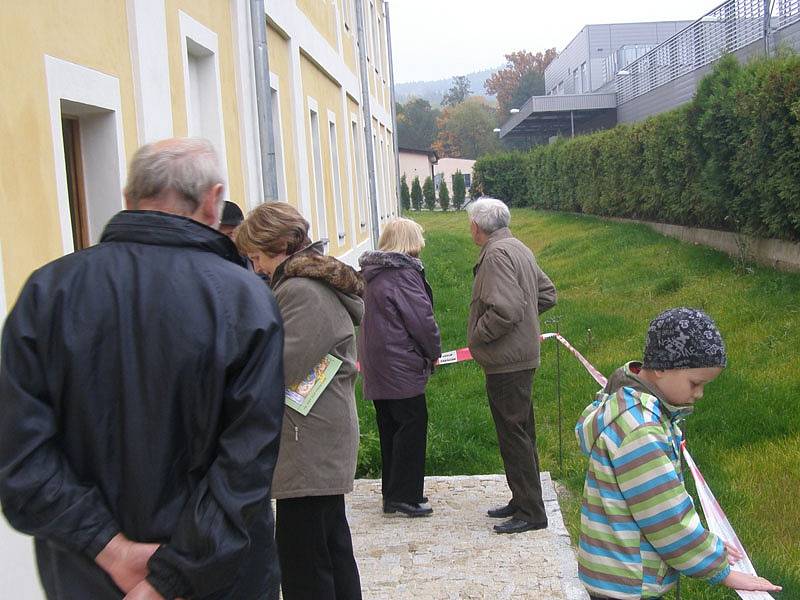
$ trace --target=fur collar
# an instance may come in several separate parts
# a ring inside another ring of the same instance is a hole
[[[318,243],[310,246],[289,257],[279,266],[274,278],[273,287],[277,286],[282,280],[294,277],[304,277],[321,281],[336,290],[343,293],[363,297],[365,285],[362,276],[351,267],[333,257],[322,254],[320,244]]]
[[[410,268],[420,272],[423,272],[423,264],[421,260],[406,254],[397,252],[369,251],[365,251],[359,259],[359,264],[362,269],[366,267],[397,268]]]

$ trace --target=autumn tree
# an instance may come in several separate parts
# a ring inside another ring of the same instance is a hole
[[[496,96],[498,102],[501,118],[505,118],[511,108],[518,107],[532,95],[540,95],[544,93],[544,72],[547,67],[557,55],[555,47],[535,54],[528,51],[520,51],[505,55],[507,63],[504,68],[493,74],[485,83],[485,88],[488,93]]]
[[[436,123],[441,111],[433,109],[428,101],[420,98],[411,98],[404,104],[396,104],[398,143],[400,147],[424,150],[429,149],[437,137],[437,128]]]
[[[438,187],[438,194],[439,204],[442,210],[443,211],[447,211],[449,207],[450,203],[450,197],[448,187],[443,177]]]
[[[453,83],[450,89],[444,95],[442,99],[442,106],[454,106],[463,102],[468,98],[471,92],[469,79],[465,76],[457,76],[452,78]]]
[[[422,193],[424,198],[425,205],[428,210],[434,210],[436,202],[434,183],[430,176],[425,179],[422,189]]]
[[[410,210],[410,193],[405,174],[402,174],[400,182],[400,191],[401,207],[404,212]]]
[[[455,106],[445,108],[437,122],[439,132],[433,147],[442,157],[463,158],[476,159],[499,148],[499,143],[496,135],[493,131],[496,120],[493,109],[483,98],[472,97]]]
[[[456,210],[460,210],[464,202],[466,194],[465,178],[460,170],[456,170],[454,175],[452,184],[453,188],[453,205]]]
[[[412,206],[415,211],[420,211],[422,203],[423,198],[423,194],[421,186],[419,181],[419,177],[416,175],[412,181],[411,193],[410,194]]]

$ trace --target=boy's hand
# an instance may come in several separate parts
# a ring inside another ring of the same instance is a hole
[[[728,576],[722,582],[723,585],[733,589],[747,591],[781,591],[782,587],[773,584],[764,578],[743,573],[737,571],[731,570]]]
[[[148,544],[132,542],[119,532],[95,558],[95,562],[112,578],[114,582],[123,592],[128,593],[139,583],[147,576],[147,564],[151,556],[158,548],[159,544]]]
[[[744,558],[744,554],[735,546],[728,542],[723,541],[723,543],[728,555],[728,561],[731,566]]]

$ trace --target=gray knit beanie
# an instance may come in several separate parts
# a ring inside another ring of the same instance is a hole
[[[647,369],[664,370],[716,367],[725,367],[727,363],[725,346],[718,328],[712,319],[701,310],[682,307],[667,310],[651,321],[647,334],[642,367]]]

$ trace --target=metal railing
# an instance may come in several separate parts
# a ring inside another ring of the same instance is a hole
[[[621,105],[682,76],[712,63],[725,54],[734,52],[764,38],[765,32],[765,0],[728,0],[621,70],[616,76],[617,104]],[[776,31],[800,20],[800,0],[777,0],[771,4],[770,24]]]

